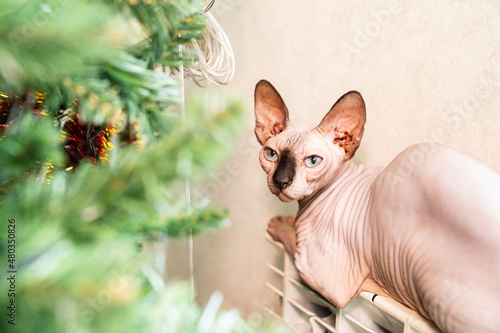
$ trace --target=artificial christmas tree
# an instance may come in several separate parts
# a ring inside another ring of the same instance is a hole
[[[203,182],[203,175],[215,167],[229,149],[243,109],[238,101],[215,101],[215,112],[211,112],[205,97],[195,100],[188,106],[186,121],[178,113],[179,87],[174,76],[180,66],[188,66],[196,57],[196,53],[180,47],[203,33],[205,14],[199,1],[123,1],[3,0],[0,4],[0,215],[1,222],[0,238],[2,277],[0,284],[0,298],[3,310],[0,326],[2,332],[137,332],[252,331],[251,327],[232,312],[200,321],[202,310],[192,304],[186,283],[164,283],[149,254],[141,249],[145,244],[205,231],[221,225],[227,220],[227,211],[208,207],[203,196],[187,198],[183,191],[184,181],[189,178],[194,186]]]

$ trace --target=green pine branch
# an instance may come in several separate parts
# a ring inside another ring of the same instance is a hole
[[[171,118],[171,131],[168,136],[138,151],[136,147],[119,146],[112,152],[108,162],[98,168],[84,163],[73,174],[56,168],[47,176],[45,167],[37,174],[35,168],[27,179],[12,186],[0,207],[0,216],[16,216],[29,225],[38,221],[41,216],[52,223],[65,225],[72,238],[78,241],[97,239],[109,229],[127,232],[139,232],[150,235],[158,231],[175,236],[185,235],[192,229],[199,231],[217,226],[224,222],[227,213],[220,211],[198,211],[187,209],[184,194],[177,191],[188,177],[200,184],[206,174],[210,173],[231,149],[231,143],[242,114],[242,106],[237,102],[229,102],[225,110],[214,115],[206,113],[206,100],[198,99],[190,103],[186,125],[178,118]],[[0,170],[1,181],[9,182],[20,178],[30,166],[39,167],[40,163],[33,162],[34,155],[39,161],[61,161],[61,146],[52,144],[59,141],[57,130],[48,125],[48,117],[38,116],[37,122],[28,114],[11,128],[13,133],[0,141],[0,155],[4,156]],[[51,184],[44,184],[48,176]]]

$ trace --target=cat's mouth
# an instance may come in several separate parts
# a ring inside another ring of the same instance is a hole
[[[281,201],[286,202],[290,202],[295,200],[283,192],[283,190],[282,190],[277,193],[276,194],[276,195]]]
[[[274,185],[275,184],[270,182],[269,181],[268,186],[272,194],[277,196],[282,202],[291,202],[297,200],[293,195],[293,191],[290,191],[290,190],[288,186],[281,189]]]

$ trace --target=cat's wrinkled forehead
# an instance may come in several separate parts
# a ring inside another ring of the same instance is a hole
[[[314,126],[310,125],[302,125],[298,126],[290,126],[278,135],[275,140],[270,141],[279,145],[278,149],[292,149],[292,148],[302,144],[312,136],[314,135]]]

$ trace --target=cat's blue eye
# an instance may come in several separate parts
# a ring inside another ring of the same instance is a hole
[[[315,167],[319,165],[322,161],[323,160],[321,157],[314,155],[313,155],[306,158],[305,161],[307,167]]]
[[[266,148],[264,151],[264,156],[268,161],[273,162],[277,161],[278,157],[278,155],[274,150],[270,148]]]

